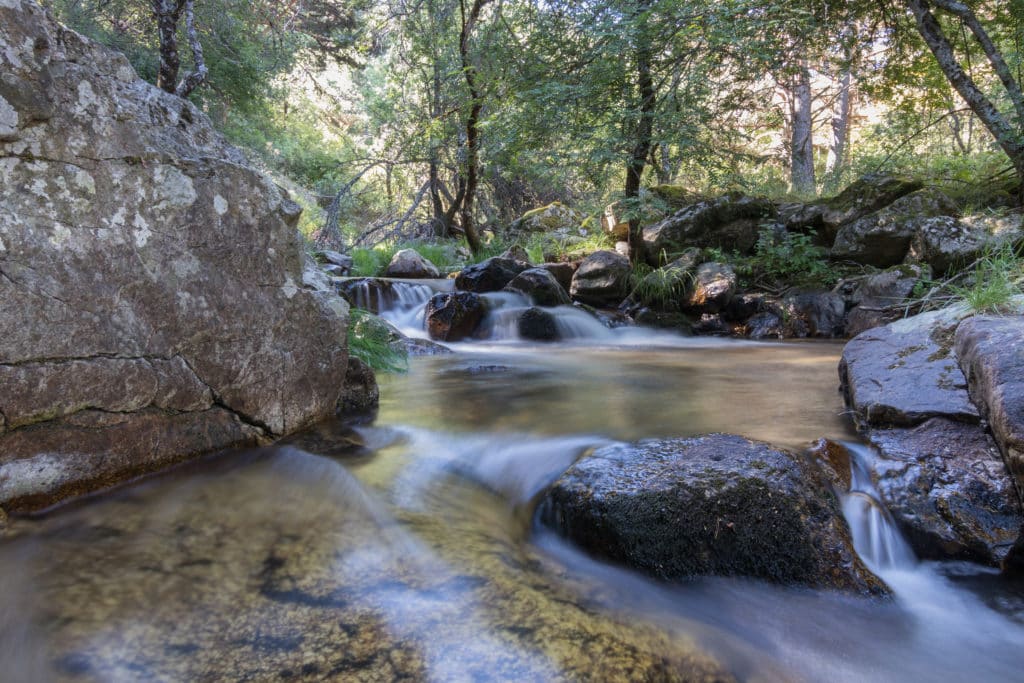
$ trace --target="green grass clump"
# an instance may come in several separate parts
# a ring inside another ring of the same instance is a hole
[[[678,307],[692,285],[693,275],[682,268],[676,267],[665,267],[657,269],[652,269],[645,264],[636,264],[633,268],[630,277],[631,298],[635,303],[660,309],[669,309]]]
[[[951,288],[953,295],[961,299],[975,311],[983,313],[1006,313],[1011,307],[1013,297],[1024,294],[1024,249],[1015,249],[1012,244],[1008,243],[988,249],[975,263],[973,275],[968,284]]]
[[[365,310],[353,308],[350,312],[348,331],[348,343],[350,355],[360,359],[376,371],[389,372],[405,372],[408,368],[408,356],[394,332],[380,318]]]

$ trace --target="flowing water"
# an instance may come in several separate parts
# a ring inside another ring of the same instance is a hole
[[[456,354],[412,359],[408,374],[381,376],[381,408],[373,424],[324,423],[271,448],[227,453],[31,519],[17,519],[0,549],[0,681],[206,681],[235,680],[624,681],[649,680],[850,681],[1019,681],[1024,660],[1024,589],[981,567],[917,562],[903,544],[871,486],[835,385],[840,344],[760,344],[601,328],[590,334],[591,320],[572,320],[573,339],[558,345],[523,345],[500,315],[524,303],[506,296],[488,339],[458,346]],[[611,441],[726,431],[799,449],[820,436],[847,440],[854,457],[853,490],[843,503],[859,553],[894,590],[894,600],[878,601],[736,579],[710,579],[677,585],[664,584],[590,558],[533,523],[531,511],[546,486],[589,449]],[[416,331],[419,303],[429,290],[389,311],[395,323]]]

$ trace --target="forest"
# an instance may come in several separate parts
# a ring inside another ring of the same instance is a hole
[[[506,238],[506,228],[528,211],[559,201],[597,222],[607,204],[615,201],[634,231],[644,218],[665,214],[660,186],[701,197],[729,192],[803,200],[836,192],[867,172],[912,173],[972,209],[1019,203],[1024,166],[1024,0],[837,2],[825,0],[731,0],[711,3],[686,0],[393,0],[382,2],[326,0],[49,0],[57,19],[100,42],[124,51],[141,77],[195,101],[232,142],[244,148],[305,206],[301,231],[317,244],[345,251],[377,244],[464,239],[474,254]]]

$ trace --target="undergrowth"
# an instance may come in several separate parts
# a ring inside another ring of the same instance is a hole
[[[392,330],[381,319],[369,312],[361,309],[351,308],[348,330],[348,343],[350,355],[360,359],[376,371],[391,372],[405,372],[408,368],[408,357],[403,347],[399,344]]]
[[[1012,244],[1007,243],[989,249],[976,261],[965,284],[949,286],[952,295],[962,300],[975,311],[985,313],[1005,313],[1009,311],[1014,297],[1024,294],[1024,249],[1019,248],[1015,249]]]

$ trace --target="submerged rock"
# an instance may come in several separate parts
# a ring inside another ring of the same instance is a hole
[[[487,312],[486,302],[477,294],[470,292],[437,293],[428,301],[425,311],[425,325],[430,338],[441,341],[457,341],[473,336]]]
[[[620,303],[627,293],[631,270],[629,259],[615,252],[603,250],[595,252],[583,260],[573,277],[570,292],[573,299],[595,306],[612,305]]]
[[[837,500],[826,477],[809,460],[766,444],[731,435],[716,434],[687,439],[652,440],[602,447],[575,463],[549,490],[538,512],[541,520],[593,554],[664,579],[684,579],[707,575],[747,576],[784,584],[794,584],[881,595],[887,589],[862,563],[853,551]]]
[[[338,403],[338,408],[341,413],[349,415],[366,413],[375,410],[379,403],[379,391],[374,370],[361,359],[350,356],[346,373],[344,389]]]

